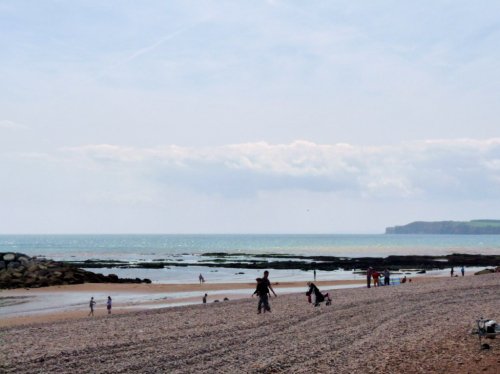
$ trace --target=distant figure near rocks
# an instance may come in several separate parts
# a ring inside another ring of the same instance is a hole
[[[451,277],[453,277],[454,273],[454,269],[452,266],[450,272]]]
[[[462,264],[461,271],[462,276],[466,275],[465,274],[465,269],[463,265]]]
[[[385,268],[384,273],[383,271],[384,279],[384,285],[390,285],[390,273],[388,269],[389,268]]]
[[[89,304],[90,310],[88,317],[89,316],[94,316],[94,305],[96,305],[96,302],[94,301],[94,297],[91,297]]]
[[[199,280],[200,284],[204,283],[205,281],[205,280],[202,274],[200,272],[199,276]]]
[[[371,288],[371,280],[373,272],[373,271],[372,267],[368,267],[366,274],[367,278],[367,288]]]
[[[206,304],[207,302],[207,296],[208,296],[206,292],[202,299],[203,304]]]
[[[112,300],[110,296],[108,296],[107,302],[106,306],[107,304],[107,308],[108,314],[111,314],[112,304]]]

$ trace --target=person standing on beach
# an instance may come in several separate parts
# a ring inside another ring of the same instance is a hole
[[[461,271],[462,276],[466,275],[465,274],[465,270],[463,265],[462,264]]]
[[[390,273],[388,269],[389,268],[385,268],[383,275],[384,275],[384,285],[390,285]]]
[[[313,273],[314,277],[314,281],[316,281],[316,270],[315,268]]]
[[[108,314],[111,314],[112,304],[112,300],[110,296],[108,296],[107,303],[106,303]]]
[[[372,267],[368,267],[366,275],[367,277],[367,288],[371,288],[371,280],[373,272],[373,271]]]
[[[89,304],[90,310],[88,317],[89,316],[94,316],[94,305],[97,303],[94,301],[94,297],[91,297]]]
[[[201,273],[199,275],[199,279],[200,285],[205,282],[204,278]]]
[[[202,299],[203,304],[206,304],[207,302],[207,296],[208,296],[206,292]]]
[[[452,266],[450,272],[451,277],[453,277],[454,273],[454,269]]]
[[[252,295],[256,295],[259,297],[257,314],[261,314],[262,307],[264,310],[264,314],[266,311],[270,312],[269,299],[269,290],[265,283],[264,283],[262,278],[256,278],[257,286],[256,284],[256,289]]]
[[[374,287],[376,287],[380,286],[379,280],[380,274],[378,271],[374,270],[373,272],[372,270],[373,283]]]

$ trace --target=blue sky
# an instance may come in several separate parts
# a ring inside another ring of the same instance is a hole
[[[156,232],[161,233],[272,233],[378,233],[390,226],[417,220],[466,220],[476,218],[500,218],[500,141],[499,130],[500,49],[500,3],[493,1],[251,1],[0,1],[0,192],[0,233]]]

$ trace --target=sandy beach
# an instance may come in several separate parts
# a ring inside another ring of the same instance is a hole
[[[272,299],[272,313],[256,315],[256,299],[248,298],[223,302],[151,310],[20,325],[0,328],[1,345],[0,368],[5,373],[93,373],[97,372],[186,373],[192,372],[223,373],[247,372],[252,373],[289,372],[340,373],[497,373],[500,366],[500,340],[491,340],[491,350],[479,350],[478,336],[470,334],[476,319],[482,316],[500,320],[500,274],[454,278],[418,279],[411,283],[398,286],[371,288],[336,289],[331,292],[334,300],[331,306],[314,307],[308,303],[303,293],[282,295]]]
[[[119,314],[161,307],[181,305],[200,304],[203,294],[208,293],[207,302],[222,301],[226,298],[233,300],[250,297],[255,288],[255,283],[233,283],[174,284],[115,284],[89,283],[74,285],[46,287],[42,288],[5,290],[0,291],[0,302],[6,298],[12,303],[26,303],[35,298],[43,302],[38,308],[26,308],[22,314],[22,308],[13,308],[11,313],[0,314],[0,327],[40,322],[47,322],[85,317],[89,311],[88,300],[91,295],[101,295],[101,300],[96,299],[98,302],[95,309],[95,315],[106,315],[105,300],[105,295],[112,295],[113,301],[113,314]],[[286,282],[273,282],[275,288],[278,293],[282,294],[306,290],[306,281],[288,281]],[[336,280],[332,281],[316,281],[317,286],[324,288],[359,287],[363,285],[365,281],[349,280]]]

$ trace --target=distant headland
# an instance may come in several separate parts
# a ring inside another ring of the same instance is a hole
[[[459,234],[463,235],[467,234],[476,235],[500,235],[500,220],[480,219],[482,220],[460,221],[444,221],[428,222],[420,221],[414,222],[401,226],[387,227],[385,233],[388,234]]]

